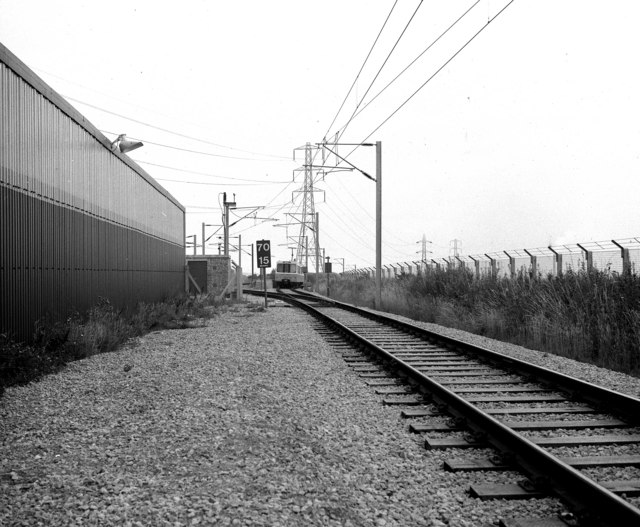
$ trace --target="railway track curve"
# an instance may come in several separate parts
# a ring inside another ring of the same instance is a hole
[[[555,520],[514,520],[502,523],[505,527],[566,525],[575,526],[640,526],[640,479],[636,473],[640,464],[640,400],[551,370],[438,334],[382,314],[301,291],[268,293],[270,297],[283,300],[308,312],[320,323],[326,338],[336,343],[344,341],[343,358],[379,393],[388,397],[383,402],[403,407],[402,415],[410,420],[409,431],[422,434],[426,448],[451,449],[451,458],[444,463],[443,469],[453,471],[481,471],[516,470],[526,478],[507,485],[473,485],[468,492],[481,499],[516,499],[555,495],[567,506],[568,512]],[[488,448],[494,455],[466,457],[465,452],[486,452]],[[424,420],[436,416],[444,417],[444,422],[433,424]]]

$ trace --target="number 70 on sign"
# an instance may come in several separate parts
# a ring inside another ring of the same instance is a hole
[[[260,240],[256,242],[257,250],[257,258],[258,268],[266,268],[271,267],[270,242],[270,240]]]

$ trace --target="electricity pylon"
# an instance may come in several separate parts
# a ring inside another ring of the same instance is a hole
[[[432,242],[426,239],[426,235],[424,234],[423,233],[422,240],[416,243],[422,243],[421,252],[421,266],[422,270],[426,270],[426,265],[427,253],[431,253],[433,251],[428,251],[427,248],[427,243],[432,243]]]
[[[299,219],[300,225],[300,229],[297,242],[296,261],[301,266],[307,265],[307,262],[312,262],[317,272],[321,272],[321,266],[319,260],[320,256],[319,233],[319,215],[315,212],[314,189],[313,150],[315,149],[309,142],[304,146],[305,158],[303,167],[304,173],[304,181],[302,193],[302,212]]]
[[[450,258],[452,255],[455,259],[459,256],[462,249],[462,241],[458,239],[455,239],[450,241]]]

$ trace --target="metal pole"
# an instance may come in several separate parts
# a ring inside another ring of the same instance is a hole
[[[382,211],[382,164],[381,141],[377,141],[376,144],[376,265],[375,288],[375,308],[379,311],[381,308],[381,265],[382,227],[381,219]]]
[[[327,297],[328,295],[328,275],[326,275],[326,265],[325,252],[325,248],[323,248],[322,251],[322,274],[326,277],[327,283],[326,285],[327,289]]]
[[[252,242],[251,247],[251,280],[252,286],[254,283],[254,245]]]
[[[320,213],[316,212],[316,234],[315,238],[316,242],[315,252],[316,260],[316,265],[315,284],[314,291],[319,292],[319,252],[319,214]]]
[[[194,245],[193,254],[196,255],[197,247],[197,235],[194,235]]]
[[[202,225],[202,255],[205,255],[205,222],[203,222]]]
[[[223,243],[224,241],[224,256],[229,256],[229,207],[226,201],[226,192],[224,195],[224,218],[223,222],[224,236]]]
[[[242,257],[242,250],[241,235],[238,235],[239,242],[238,243],[238,249],[239,253],[238,258],[238,266],[241,267],[242,267],[241,261]]]
[[[267,288],[266,281],[266,269],[262,267],[263,283],[264,290],[264,294],[265,310],[268,306]]]

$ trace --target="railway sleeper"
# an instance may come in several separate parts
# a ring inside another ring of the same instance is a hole
[[[411,398],[399,398],[397,399],[383,399],[382,404],[389,406],[415,406],[424,405],[426,401],[421,399]]]
[[[378,388],[375,391],[376,394],[381,395],[404,395],[409,394],[414,392],[413,388],[409,386],[399,386],[397,387],[392,387],[388,388],[384,387]]]
[[[601,435],[597,436],[566,436],[553,438],[540,436],[531,436],[526,439],[540,446],[551,447],[576,446],[597,445],[619,445],[632,444],[640,442],[640,435]],[[471,434],[463,438],[425,438],[425,448],[430,449],[463,448],[479,448],[486,447],[487,443]]]
[[[368,379],[387,379],[391,378],[387,372],[380,370],[381,371],[367,372],[363,372],[359,373],[359,377],[361,378]]]
[[[571,513],[560,513],[557,517],[537,518],[511,518],[501,519],[498,524],[498,527],[579,527],[577,520]]]
[[[404,382],[401,380],[396,378],[388,377],[390,378],[374,379],[366,381],[365,382],[366,385],[372,387],[396,386]]]
[[[501,387],[481,388],[455,388],[451,390],[457,393],[557,393],[557,391],[550,388],[538,387],[514,387],[505,386]],[[480,381],[478,384],[482,384]]]
[[[631,426],[624,422],[616,419],[604,419],[600,420],[564,421],[502,421],[502,424],[514,430],[539,430],[570,429],[574,430],[581,429],[604,428],[626,428]],[[415,433],[421,433],[434,431],[429,424],[412,424],[409,429]],[[456,424],[455,431],[462,428]]]
[[[469,487],[469,492],[472,497],[483,500],[506,499],[522,499],[541,498],[546,497],[548,493],[537,487],[527,479],[515,483],[501,484],[494,483],[482,484],[474,484]]]
[[[499,456],[494,456],[486,458],[452,459],[444,462],[443,467],[446,471],[453,472],[517,470],[517,465],[511,461]],[[592,456],[576,457],[558,456],[559,460],[575,468],[616,467],[640,466],[640,455],[623,455],[621,456]]]
[[[502,484],[491,483],[487,484],[475,484],[471,485],[469,491],[471,496],[482,500],[505,499],[527,499],[535,497],[543,497],[547,495],[542,489],[537,488],[530,483],[532,489],[530,490],[519,484]],[[636,497],[640,496],[640,479],[632,480],[618,480],[604,481],[597,483],[602,487],[616,494],[623,494],[628,497]]]

